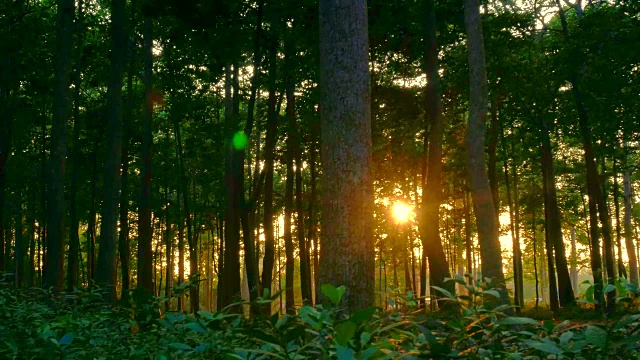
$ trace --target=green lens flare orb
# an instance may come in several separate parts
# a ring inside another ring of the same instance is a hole
[[[248,144],[248,138],[246,134],[242,131],[238,131],[240,132],[235,133],[232,140],[232,144],[235,150],[243,150],[247,148]]]

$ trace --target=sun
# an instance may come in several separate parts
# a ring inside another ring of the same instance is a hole
[[[396,201],[393,205],[392,212],[396,222],[400,223],[404,223],[408,221],[413,215],[413,208],[409,205],[401,201]]]

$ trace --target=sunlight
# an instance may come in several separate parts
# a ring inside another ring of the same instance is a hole
[[[414,215],[412,206],[409,205],[404,202],[400,201],[396,201],[393,205],[393,210],[392,208],[393,215],[397,223],[404,223],[408,221]]]

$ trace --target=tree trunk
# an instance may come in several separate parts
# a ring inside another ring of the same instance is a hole
[[[551,311],[556,313],[559,309],[558,290],[556,280],[556,275],[554,257],[554,249],[551,237],[552,226],[551,223],[552,219],[550,214],[551,208],[548,195],[551,190],[549,189],[548,172],[548,164],[545,164],[543,172],[544,211],[545,219],[545,245],[549,283],[549,302]],[[544,155],[543,156],[543,161],[546,161]]]
[[[96,211],[95,207],[96,203],[96,195],[97,187],[96,183],[97,179],[97,156],[98,142],[96,142],[94,146],[93,155],[93,164],[91,186],[92,189],[88,224],[87,237],[88,257],[87,264],[88,282],[90,288],[92,286],[95,279],[96,267]]]
[[[313,277],[314,299],[314,303],[317,303],[320,288],[319,281],[319,245],[316,231],[317,227],[315,214],[315,210],[317,205],[317,168],[316,164],[317,160],[317,146],[320,129],[320,123],[314,118],[311,125],[311,139],[309,159],[310,174],[311,176],[309,207],[309,237],[313,245]]]
[[[603,304],[602,295],[602,267],[599,247],[598,214],[599,213],[603,228],[602,228],[605,249],[612,249],[610,228],[608,222],[608,211],[605,206],[604,199],[600,186],[592,142],[592,138],[587,109],[579,85],[577,72],[574,68],[569,76],[569,79],[572,86],[572,92],[578,115],[578,124],[583,139],[584,155],[585,165],[586,163],[587,192],[589,196],[589,205],[591,232],[592,249],[592,268],[594,276],[595,294],[598,304]],[[558,8],[564,37],[569,41],[569,36],[568,25],[564,11],[559,0],[555,0]],[[607,304],[606,311],[611,313],[615,304],[615,291],[607,292]],[[613,264],[612,259],[607,259],[607,271],[609,274],[613,273]],[[611,285],[614,279],[610,278],[607,280]],[[604,258],[608,258],[610,255],[608,250]]]
[[[633,207],[632,200],[632,196],[630,176],[629,170],[625,167],[623,175],[624,199],[624,207],[625,211],[624,218],[624,231],[625,241],[629,262],[629,281],[634,284],[638,285],[638,263],[634,243],[631,220]]]
[[[79,156],[80,152],[79,138],[80,132],[80,102],[81,98],[80,94],[82,63],[82,52],[84,32],[83,27],[84,16],[83,5],[83,0],[79,0],[78,4],[76,24],[76,45],[75,70],[73,78],[74,88],[74,100],[73,117],[74,121],[73,130],[72,176],[70,194],[70,211],[69,244],[69,250],[67,268],[67,289],[72,290],[78,286],[79,272],[80,240],[79,237],[79,221],[77,211],[77,199]]]
[[[501,302],[508,303],[508,298],[504,284],[504,275],[502,269],[502,261],[497,222],[497,211],[492,200],[491,191],[484,160],[484,143],[487,108],[487,83],[485,63],[484,45],[478,0],[465,0],[464,4],[465,12],[465,26],[468,38],[470,79],[471,88],[470,95],[470,113],[466,136],[467,171],[472,194],[480,247],[482,273],[483,277],[491,278],[499,286],[501,293]]]
[[[445,283],[445,279],[451,276],[439,232],[441,194],[442,172],[442,143],[444,131],[444,122],[442,116],[442,111],[438,56],[438,50],[436,34],[436,20],[433,0],[426,0],[426,47],[425,70],[427,81],[425,96],[426,111],[424,117],[425,127],[430,126],[428,138],[428,153],[426,174],[422,188],[430,191],[423,191],[422,206],[422,216],[420,216],[420,233],[424,250],[427,254],[430,273],[430,285],[444,288],[454,292],[454,282]],[[426,288],[426,275],[422,280],[422,286]],[[444,295],[438,292],[438,298]],[[445,303],[439,303],[442,307]]]
[[[165,286],[165,296],[168,300],[165,305],[165,310],[168,311],[170,310],[173,286],[174,272],[173,240],[172,225],[169,216],[169,206],[168,185],[166,181],[168,177],[168,171],[165,175],[165,194],[164,198],[166,206],[165,211],[165,239],[166,255],[165,255],[167,263]],[[151,243],[147,247],[147,251],[150,251]],[[147,272],[147,276],[151,276]],[[140,254],[138,254],[138,255],[140,259]]]
[[[69,116],[69,99],[70,87],[71,55],[73,43],[73,26],[75,2],[71,0],[57,0],[58,10],[55,84],[55,91],[52,134],[52,147],[50,161],[49,196],[49,215],[47,231],[47,251],[44,263],[45,267],[43,282],[43,287],[52,287],[57,291],[61,291],[64,284],[64,217],[65,213],[64,180],[66,153],[66,141],[67,123]]]
[[[284,236],[286,261],[285,268],[285,307],[288,314],[295,314],[294,283],[293,285],[294,278],[295,264],[291,225],[291,219],[293,211],[293,195],[295,178],[293,166],[293,140],[291,134],[287,140],[286,169],[286,178],[284,207]]]
[[[562,236],[560,213],[558,206],[552,152],[549,131],[544,120],[541,120],[542,142],[542,166],[544,186],[545,208],[545,216],[546,228],[549,234],[549,239],[554,250],[557,275],[558,294],[559,306],[564,307],[572,305],[575,301],[565,253],[565,247]],[[550,278],[552,278],[552,274],[550,271]]]
[[[571,227],[571,232],[571,280],[574,294],[577,294],[578,290],[578,283],[577,260],[577,245],[576,232],[575,227]]]
[[[624,264],[622,256],[622,252],[621,241],[622,234],[620,216],[619,190],[617,167],[614,160],[613,171],[613,194],[615,210],[616,224],[616,237],[617,259],[618,272],[619,276],[628,279],[627,273]]]
[[[509,173],[509,167],[506,159],[504,162],[504,167],[505,183],[507,195],[507,203],[509,208],[510,222],[510,227],[512,239],[513,259],[514,281],[514,305],[517,306],[516,311],[519,313],[524,306],[522,294],[523,288],[523,279],[522,262],[519,238],[516,228],[515,214],[519,212],[519,209],[514,204],[512,200],[510,176]],[[517,176],[514,164],[514,188]],[[504,134],[502,134],[503,140],[503,149],[504,147]],[[516,203],[517,201],[517,190],[516,192]]]
[[[274,154],[276,143],[277,121],[276,104],[277,106],[276,87],[276,76],[275,71],[276,51],[275,42],[270,45],[269,56],[269,86],[267,124],[264,161],[265,161],[265,174],[264,207],[264,219],[265,249],[263,262],[262,283],[263,289],[267,289],[272,295],[272,276],[273,272],[275,251],[273,217],[273,188],[274,166]]]
[[[121,293],[121,301],[126,307],[129,300],[130,278],[130,256],[129,233],[130,229],[128,217],[129,217],[129,198],[128,187],[129,178],[128,174],[129,170],[129,129],[124,130],[122,153],[122,158],[121,193],[120,216],[119,226],[120,230],[118,244],[119,259],[121,270],[121,278],[122,282]],[[128,107],[132,107],[131,100],[131,94],[128,94]],[[127,119],[131,120],[130,116],[131,112],[127,109]],[[132,82],[131,74],[129,74],[129,86]],[[128,86],[126,90],[131,91],[132,87]]]
[[[337,286],[344,285],[347,289],[342,303],[349,311],[374,305],[375,277],[375,257],[373,233],[373,189],[371,169],[372,160],[371,147],[370,87],[368,61],[368,29],[366,0],[320,0],[320,74],[322,135],[321,152],[323,167],[323,189],[330,189],[322,197],[322,246],[320,250],[320,282]]]
[[[127,37],[125,28],[126,14],[126,0],[113,0],[111,6],[111,69],[107,99],[107,155],[104,167],[104,194],[97,271],[95,275],[96,282],[101,285],[109,287],[107,296],[111,302],[115,302],[116,270],[116,255],[117,233],[118,207],[120,200],[120,176],[122,137],[122,84],[124,61],[126,57]]]
[[[153,28],[152,19],[145,15],[143,29],[143,43],[144,73],[143,80],[145,96],[143,119],[143,128],[141,152],[142,167],[141,176],[141,189],[138,213],[138,281],[137,286],[149,294],[153,292],[152,246],[151,199],[152,165],[151,159],[153,142],[152,133],[153,108],[154,104],[152,98],[152,82],[153,60],[152,50],[153,36]],[[172,260],[170,242],[168,238],[170,234],[169,227],[170,222],[166,218],[167,228],[166,234],[167,250],[167,260],[168,268],[172,271],[167,270],[167,281],[165,292],[169,294],[171,283],[169,279],[172,275],[173,264],[169,265]],[[168,204],[167,210],[164,216],[168,216]]]

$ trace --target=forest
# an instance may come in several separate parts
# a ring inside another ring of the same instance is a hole
[[[629,0],[0,0],[0,359],[640,359],[639,243],[640,195],[640,1]]]

